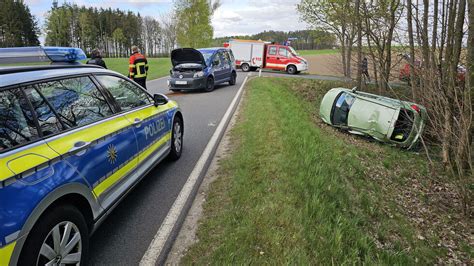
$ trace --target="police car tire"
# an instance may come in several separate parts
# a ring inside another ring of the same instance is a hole
[[[232,72],[231,77],[229,81],[229,85],[235,85],[236,83],[236,73],[234,72]]]
[[[184,130],[183,123],[180,117],[176,116],[174,119],[172,129],[171,149],[169,154],[168,157],[169,159],[173,161],[178,160],[181,156],[183,148],[183,136]],[[175,125],[177,122],[180,126],[181,134],[181,146],[178,152],[176,149],[175,142],[175,136],[176,138],[175,131]]]
[[[208,77],[206,84],[205,90],[206,92],[210,92],[213,91],[215,86],[214,79],[213,77]]]
[[[79,210],[73,206],[69,205],[60,205],[51,209],[41,216],[41,217],[30,232],[23,246],[19,260],[17,265],[35,265],[42,245],[48,235],[55,226],[63,222],[72,222],[78,228],[81,238],[82,251],[81,252],[81,265],[86,265],[87,263],[89,243],[89,230],[85,218]]]
[[[250,71],[250,66],[246,63],[245,63],[241,65],[241,68],[243,72],[247,72]]]

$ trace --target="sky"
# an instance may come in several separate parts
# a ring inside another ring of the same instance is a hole
[[[214,28],[214,37],[220,37],[238,35],[249,35],[258,33],[267,30],[291,31],[307,29],[308,25],[301,21],[295,5],[301,1],[299,0],[221,0],[221,7],[215,13],[212,19],[212,24]],[[158,19],[160,15],[168,12],[172,10],[173,6],[172,0],[109,0],[105,1],[101,0],[68,0],[69,3],[73,2],[81,6],[84,5],[88,7],[118,8],[122,10],[130,10],[134,12],[138,12],[143,16],[151,16]],[[46,14],[52,4],[52,0],[24,0],[29,7],[32,14],[36,16],[42,26]],[[40,42],[45,38],[41,35]],[[59,0],[60,5],[65,0]]]

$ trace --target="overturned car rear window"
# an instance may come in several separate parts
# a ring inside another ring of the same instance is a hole
[[[399,142],[403,142],[407,139],[410,134],[413,127],[414,115],[414,114],[411,110],[405,109],[401,109],[395,124],[394,130],[391,136],[391,140]]]

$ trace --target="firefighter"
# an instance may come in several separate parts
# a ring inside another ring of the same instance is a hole
[[[146,89],[146,79],[148,70],[148,66],[146,57],[140,53],[140,52],[137,46],[132,46],[132,53],[129,60],[129,77],[132,79],[144,88]]]

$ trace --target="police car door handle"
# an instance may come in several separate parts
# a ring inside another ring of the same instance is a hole
[[[135,118],[133,124],[134,125],[137,127],[139,127],[141,125],[142,121],[141,119],[137,118]]]
[[[76,155],[80,156],[84,154],[85,153],[84,149],[91,144],[91,142],[79,141],[75,143],[74,143],[73,147],[69,150],[69,153],[76,153]]]

